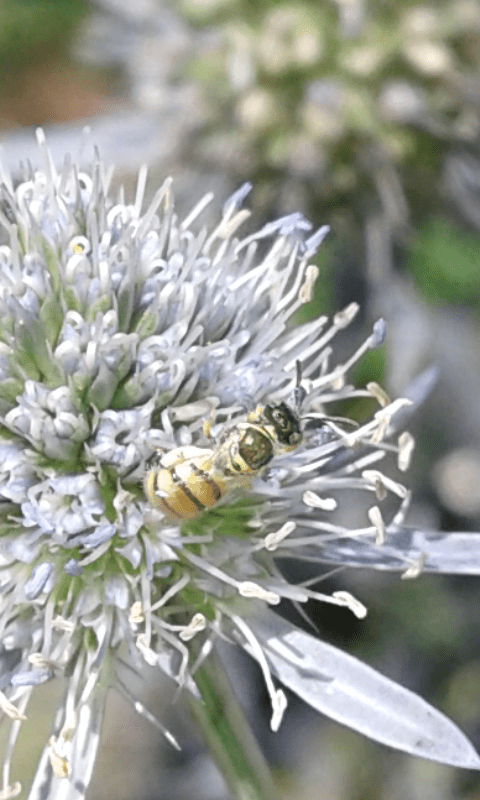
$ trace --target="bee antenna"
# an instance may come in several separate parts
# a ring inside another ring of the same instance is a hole
[[[294,389],[293,394],[295,409],[299,411],[304,400],[307,394],[305,388],[301,386],[302,372],[301,364],[299,360],[296,360],[296,384]]]
[[[296,387],[299,387],[301,382],[302,375],[302,371],[301,362],[297,359],[295,363],[296,371]]]
[[[326,414],[314,413],[301,418],[306,421],[306,427],[315,429],[316,428],[328,427],[333,424],[338,422],[351,427],[355,429],[359,427],[359,423],[348,418],[337,416],[330,416]]]

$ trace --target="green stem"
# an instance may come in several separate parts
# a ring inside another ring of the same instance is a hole
[[[213,652],[195,672],[195,681],[200,692],[201,700],[190,697],[190,706],[214,758],[235,800],[277,800],[278,796],[268,766],[241,708],[228,681],[225,671],[218,657]]]

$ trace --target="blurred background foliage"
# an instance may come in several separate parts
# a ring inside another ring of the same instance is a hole
[[[406,268],[411,272],[416,286],[423,295],[432,302],[442,301],[479,307],[480,293],[480,241],[478,236],[468,231],[461,230],[442,217],[437,217],[420,226],[413,238],[406,259]]]
[[[68,56],[71,41],[80,21],[88,11],[88,6],[75,0],[59,0],[55,4],[45,2],[45,0],[3,0],[0,10],[0,65],[2,81],[10,80],[23,71],[37,66],[54,55],[58,58],[64,58]]]
[[[436,362],[441,370],[438,386],[412,426],[420,444],[410,478],[415,494],[411,522],[441,529],[480,529],[480,386],[479,307],[480,267],[480,0],[313,0],[301,2],[270,0],[60,0],[4,0],[0,5],[0,134],[11,165],[30,157],[34,126],[44,125],[52,151],[77,153],[80,131],[87,120],[106,160],[117,164],[122,181],[132,179],[141,160],[151,162],[151,188],[169,172],[175,175],[180,208],[213,187],[221,201],[240,183],[251,180],[254,224],[297,210],[333,229],[319,255],[320,279],[305,315],[329,312],[353,300],[362,302],[360,325],[339,347],[351,348],[379,315],[387,318],[388,344],[361,362],[354,377],[359,383],[380,380],[393,395],[400,393],[423,367]],[[321,634],[446,709],[480,747],[480,653],[478,631],[478,580],[424,577],[413,582],[360,570],[327,579],[322,589],[350,588],[369,606],[369,618],[360,622],[341,609],[311,609]],[[257,710],[264,701],[260,676],[246,672],[246,657],[234,654],[231,666],[234,680],[278,773],[282,797],[344,800],[433,796],[438,800],[479,797],[478,777],[387,751],[319,718],[293,699],[281,733],[271,736]],[[92,798],[224,798],[223,790],[178,709],[162,706],[161,716],[186,746],[181,757],[172,753],[114,699]],[[119,731],[136,731],[119,742]]]
[[[35,125],[78,118],[101,110],[101,105],[96,101],[100,95],[102,81],[99,76],[94,76],[91,69],[85,70],[81,64],[72,62],[72,45],[82,23],[93,9],[87,0],[57,0],[53,3],[46,0],[3,0],[0,4],[0,131],[19,125]]]

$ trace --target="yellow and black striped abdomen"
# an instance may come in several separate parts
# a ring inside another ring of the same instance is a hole
[[[147,474],[145,481],[145,492],[151,502],[171,519],[186,520],[195,518],[206,508],[213,507],[226,492],[226,484],[219,475],[209,473],[208,466],[212,464],[209,457],[210,451],[206,450],[206,455],[184,458],[182,448],[178,448],[178,459],[173,463],[153,470]]]

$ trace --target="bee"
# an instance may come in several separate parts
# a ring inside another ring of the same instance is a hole
[[[160,462],[147,473],[144,480],[144,491],[149,501],[169,518],[179,521],[196,519],[205,509],[213,507],[232,487],[247,485],[251,477],[260,474],[276,455],[290,451],[298,447],[303,440],[299,414],[285,402],[258,408],[245,419],[224,430],[214,448],[202,448],[191,446],[178,447],[161,456]],[[300,399],[298,391],[294,398],[297,406]]]

